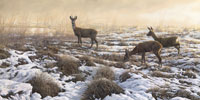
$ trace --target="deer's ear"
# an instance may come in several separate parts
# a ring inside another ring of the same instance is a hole
[[[74,19],[77,19],[77,16],[75,16]]]
[[[71,21],[73,19],[71,15],[70,17]]]
[[[153,30],[153,28],[151,27],[152,32]]]
[[[150,31],[152,29],[148,27],[147,27]]]

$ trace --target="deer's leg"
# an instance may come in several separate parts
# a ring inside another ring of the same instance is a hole
[[[94,40],[96,43],[96,49],[98,49],[98,42],[96,38],[94,38]]]
[[[145,53],[142,53],[142,61],[141,62],[142,64],[145,63]]]
[[[174,47],[178,50],[178,54],[180,54],[180,45],[178,45]]]
[[[157,57],[159,60],[159,64],[162,68],[162,58],[160,56],[160,52],[154,52],[154,53]]]
[[[80,38],[79,42],[80,40],[81,47],[82,45],[82,41],[80,36],[79,40]]]
[[[91,44],[90,48],[92,48],[94,39],[91,38]]]

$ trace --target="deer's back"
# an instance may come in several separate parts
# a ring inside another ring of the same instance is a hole
[[[138,53],[142,52],[146,52],[157,51],[162,48],[162,44],[157,41],[145,41],[147,42],[140,43],[135,47],[138,49]]]
[[[75,33],[80,34],[82,38],[83,37],[96,37],[97,33],[97,31],[93,29],[87,29],[81,28],[77,28],[75,31]]]
[[[165,38],[158,38],[157,42],[158,41],[164,46],[162,47],[167,47],[179,45],[179,42],[178,37],[169,37]]]

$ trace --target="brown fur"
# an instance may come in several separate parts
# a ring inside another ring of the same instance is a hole
[[[77,18],[77,16],[74,17],[74,19],[71,15],[70,18],[72,22],[72,26],[75,36],[77,36],[78,40],[78,44],[81,46],[82,45],[82,41],[81,38],[90,38],[91,40],[91,47],[89,48],[92,48],[94,42],[96,42],[96,49],[98,49],[98,41],[96,40],[97,32],[96,30],[92,29],[85,29],[77,27],[76,28],[75,22]]]
[[[124,57],[124,61],[128,61],[130,56],[135,54],[137,53],[142,54],[142,63],[144,62],[145,64],[145,53],[148,52],[152,52],[156,55],[159,60],[159,63],[162,67],[162,62],[161,64],[162,60],[162,57],[161,59],[160,54],[162,47],[162,46],[159,42],[155,41],[145,41],[147,42],[140,43],[131,51],[129,52],[127,49],[125,53],[126,53]]]
[[[147,36],[151,36],[155,39],[153,40],[160,42],[163,46],[164,47],[170,47],[174,46],[178,51],[178,55],[180,52],[180,44],[178,40],[178,37],[170,37],[162,38],[158,38],[154,32],[152,26],[150,29],[148,26],[149,31],[147,35]]]

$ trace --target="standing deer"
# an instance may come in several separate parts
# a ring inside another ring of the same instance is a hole
[[[142,64],[145,63],[145,53],[148,52],[153,52],[159,60],[159,65],[162,66],[162,58],[160,56],[161,50],[163,46],[159,42],[155,41],[148,41],[140,43],[133,49],[133,50],[129,52],[126,48],[125,52],[124,61],[128,61],[130,56],[139,53],[137,54],[142,54],[142,60],[141,62]]]
[[[75,22],[77,18],[77,16],[74,17],[70,16],[71,22],[72,22],[72,26],[75,36],[77,36],[78,40],[79,47],[80,46],[82,46],[82,42],[81,38],[90,38],[91,40],[91,44],[90,48],[92,48],[94,41],[96,42],[96,49],[98,49],[98,41],[96,40],[97,32],[96,30],[92,29],[85,29],[77,27],[76,26]]]
[[[174,46],[178,51],[178,55],[180,52],[180,44],[178,38],[179,37],[170,37],[162,38],[158,38],[154,32],[153,28],[152,27],[148,27],[149,31],[147,35],[148,36],[152,36],[154,40],[160,42],[163,46],[164,47],[170,47]]]

